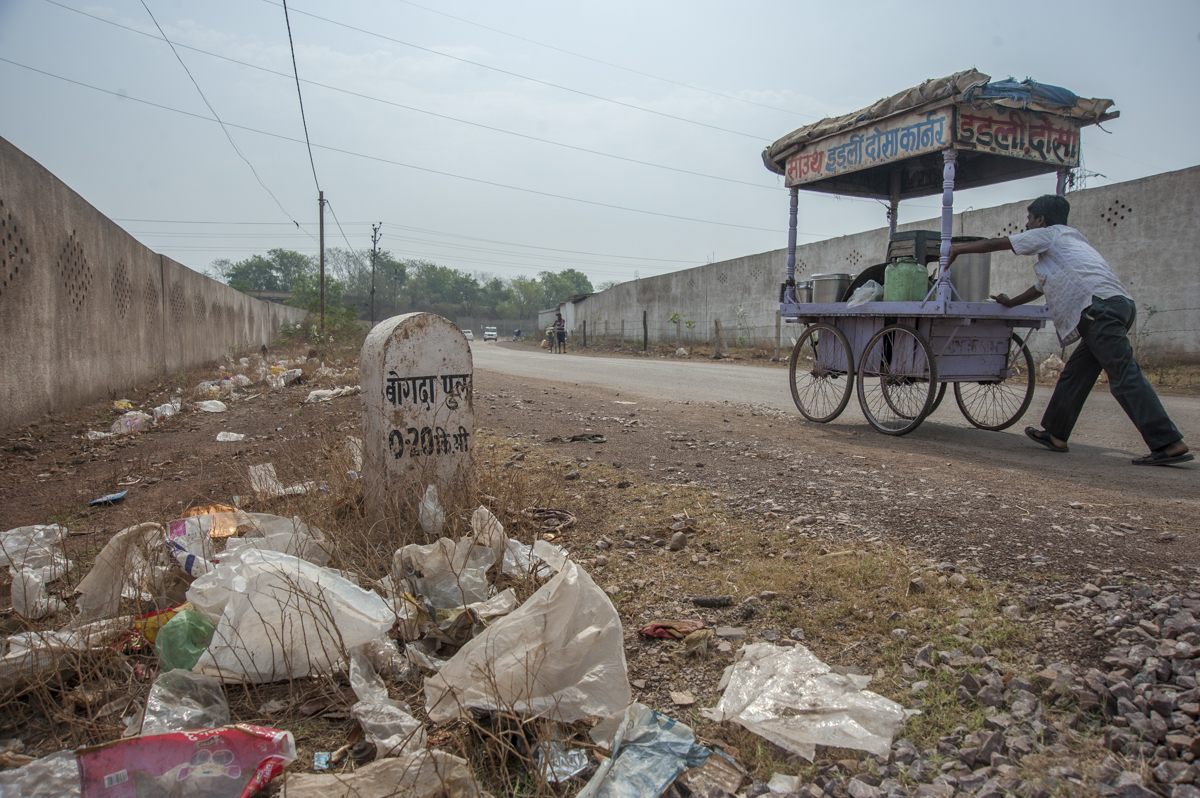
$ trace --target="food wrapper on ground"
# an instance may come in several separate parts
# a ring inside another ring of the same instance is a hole
[[[342,670],[342,653],[382,636],[393,625],[394,615],[379,594],[359,588],[335,572],[290,555],[267,551],[252,550],[241,553],[239,565],[231,567],[225,602],[211,644],[195,666],[195,672],[219,677],[229,682],[265,683]],[[214,599],[196,590],[199,579],[188,592],[188,597],[199,609],[203,600],[212,605]]]
[[[710,750],[697,744],[692,729],[635,702],[625,709],[610,716],[592,730],[591,736],[597,743],[609,745],[611,757],[603,762],[587,785],[579,792],[577,798],[658,798],[686,768],[702,766],[711,754]]]
[[[715,708],[701,710],[701,714],[716,722],[731,721],[764,738],[811,761],[817,745],[867,751],[878,756],[888,756],[893,737],[910,713],[894,702],[864,689],[871,679],[868,675],[838,675],[802,645],[784,649],[765,642],[746,646],[740,650],[738,661],[728,669],[722,683],[725,692]]]
[[[154,681],[147,698],[140,725],[141,736],[158,735],[197,729],[227,726],[230,722],[229,708],[221,680],[177,669],[162,674]]]
[[[621,622],[611,601],[582,568],[568,559],[559,573],[512,613],[498,620],[470,641],[433,676],[425,681],[426,709],[431,720],[441,723],[466,713],[468,707],[541,716],[567,723],[591,716],[607,716],[629,705],[632,690],[628,684]]]
[[[463,760],[441,751],[426,750],[373,762],[346,774],[288,774],[283,781],[280,794],[285,798],[492,798],[480,789],[468,764]]]
[[[410,586],[410,592],[424,595],[436,608],[454,608],[488,599],[489,586],[487,572],[494,562],[494,552],[488,547],[475,545],[468,536],[455,543],[446,537],[428,545],[410,544],[399,549],[394,556],[392,574],[397,584]]]
[[[209,795],[249,798],[264,787],[297,757],[291,732],[243,724],[233,726],[127,739],[104,745],[81,749],[77,752],[82,798],[187,798]]]

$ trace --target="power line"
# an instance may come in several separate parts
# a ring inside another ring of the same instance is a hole
[[[562,48],[485,25],[406,0],[399,0],[399,2],[470,25],[592,62],[645,77],[719,97],[811,119],[818,119],[816,116],[745,99],[648,73]]]
[[[315,168],[306,120],[294,49],[294,46],[286,0],[282,1],[288,35],[291,56],[303,126],[310,164],[317,189],[320,193],[320,187]]]
[[[742,132],[646,108],[524,75],[428,48],[314,14],[297,10],[297,13],[340,27],[378,38],[438,56],[568,92],[639,111],[723,132],[754,139],[758,141],[768,141],[767,137]],[[272,5],[280,5],[274,0],[261,0]]]
[[[327,145],[313,144],[314,147],[349,156],[484,185],[550,198],[663,218],[727,227],[774,233],[778,233],[777,229],[759,227],[671,214],[601,202],[476,178],[343,149]],[[117,97],[209,122],[218,121],[207,117],[98,87],[51,73],[0,57],[0,61],[50,77]],[[228,123],[231,127],[299,144],[307,143],[299,139],[246,126]],[[803,235],[820,236],[804,233]]]
[[[307,79],[300,80],[297,75],[297,81],[346,95],[449,121],[540,143],[644,166],[772,191],[783,191],[778,186],[707,174],[659,163],[650,162],[530,135],[423,109],[363,93]],[[289,79],[294,76],[273,69],[180,43],[171,43],[178,47],[241,66]],[[161,40],[152,34],[67,6],[53,0],[44,0],[52,5],[121,29],[156,40]],[[310,163],[312,158],[310,149]]]
[[[217,113],[207,98],[178,52],[168,38],[144,0],[140,1],[154,23],[164,41],[168,43],[173,53],[183,68],[199,94],[226,136],[235,151],[251,170],[255,178],[260,185],[272,198],[283,213],[299,228],[299,224],[286,210],[275,195],[269,189],[258,174],[253,165],[241,151]]]

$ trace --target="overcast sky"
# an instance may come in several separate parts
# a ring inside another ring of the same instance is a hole
[[[1193,166],[1199,161],[1200,2],[1053,2],[1020,5],[925,2],[718,2],[667,0],[602,3],[464,0],[288,2],[313,163],[306,148],[283,6],[274,0],[145,0],[92,3],[81,0],[0,0],[0,133],[150,247],[202,272],[216,258],[238,259],[278,246],[316,254],[318,180],[352,247],[370,249],[370,223],[383,222],[382,246],[401,258],[424,258],[461,269],[511,277],[574,266],[598,282],[656,274],[786,246],[787,192],[761,162],[763,147],[810,121],[855,110],[922,81],[974,67],[996,78],[1028,76],[1091,97],[1113,98],[1122,118],[1084,131],[1082,151],[1091,187]],[[882,226],[886,216],[880,203],[801,193],[800,243]],[[985,207],[1053,191],[1053,175],[956,195],[956,208]],[[151,17],[152,13],[245,158],[241,160]],[[901,222],[934,216],[936,197],[902,203]],[[332,216],[327,216],[326,246],[347,246]]]

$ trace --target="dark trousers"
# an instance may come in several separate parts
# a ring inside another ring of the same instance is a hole
[[[1107,374],[1111,393],[1137,428],[1150,450],[1158,450],[1182,438],[1135,360],[1127,333],[1136,320],[1136,306],[1130,298],[1117,296],[1106,299],[1093,298],[1091,306],[1083,311],[1079,323],[1080,341],[1066,364],[1043,416],[1042,425],[1046,432],[1064,441],[1068,440],[1088,396],[1102,371]]]

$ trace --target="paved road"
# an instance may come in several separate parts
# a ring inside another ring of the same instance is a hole
[[[966,422],[949,392],[939,409],[917,430],[900,438],[875,433],[865,422],[854,395],[845,412],[832,424],[814,425],[800,418],[790,396],[786,370],[738,364],[632,358],[592,357],[508,348],[476,342],[473,348],[475,368],[529,379],[598,386],[667,401],[731,402],[761,405],[795,414],[797,426],[808,427],[817,439],[854,435],[854,444],[900,451],[918,451],[1029,474],[1034,478],[1052,468],[1055,476],[1078,482],[1083,489],[1099,487],[1200,505],[1200,463],[1170,468],[1131,467],[1128,460],[1147,451],[1138,434],[1110,393],[1098,390],[1091,396],[1071,441],[1071,454],[1052,454],[1026,439],[1022,432],[1026,424],[1037,425],[1050,392],[1040,387],[1025,418],[1001,434],[977,430]],[[1164,405],[1195,451],[1200,451],[1200,396],[1163,396]]]

